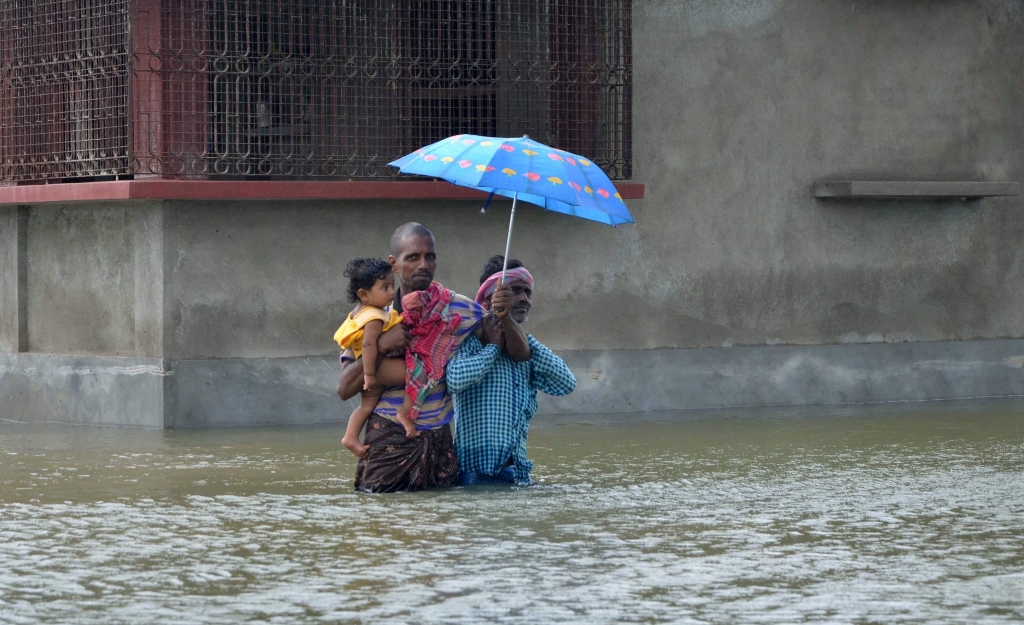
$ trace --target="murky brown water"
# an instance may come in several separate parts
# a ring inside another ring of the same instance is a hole
[[[1024,620],[1024,402],[904,405],[859,409],[713,413],[598,419],[586,424],[538,421],[530,437],[538,487],[473,489],[377,496],[351,493],[354,460],[337,444],[342,428],[164,431],[0,424],[0,623],[452,622],[639,622],[1004,623]]]

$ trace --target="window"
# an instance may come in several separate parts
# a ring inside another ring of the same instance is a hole
[[[425,144],[459,133],[513,136],[528,134],[540,141],[589,156],[617,180],[631,175],[631,31],[630,0],[119,0],[64,0],[59,6],[78,5],[85,16],[103,15],[108,30],[97,30],[89,20],[56,24],[54,0],[13,0],[0,11],[0,32],[24,33],[0,43],[0,74],[5,86],[0,115],[4,130],[20,125],[26,131],[0,134],[1,182],[112,175],[236,179],[353,179],[395,176],[386,163]],[[30,51],[57,45],[90,60],[55,68]],[[66,122],[63,131],[24,122],[41,111]],[[48,28],[27,27],[44,21]],[[106,73],[96,79],[98,64]],[[110,52],[88,56],[93,49]]]
[[[0,4],[0,176],[0,183],[35,180],[63,180],[114,176],[128,171],[128,0],[80,0],[73,2],[54,0],[8,0]]]

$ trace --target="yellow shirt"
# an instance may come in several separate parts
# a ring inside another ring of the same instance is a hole
[[[402,316],[393,310],[389,311],[374,307],[365,306],[354,317],[351,313],[334,335],[334,341],[338,343],[342,350],[350,349],[354,354],[354,358],[359,358],[362,353],[362,346],[364,335],[364,326],[371,321],[378,320],[384,323],[383,332],[402,322]]]

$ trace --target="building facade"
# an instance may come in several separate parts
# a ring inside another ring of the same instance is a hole
[[[468,293],[486,258],[502,251],[509,205],[497,203],[483,216],[474,193],[439,182],[398,180],[385,163],[426,143],[460,132],[531,137],[593,158],[617,183],[638,223],[617,229],[527,208],[518,216],[512,254],[532,269],[539,283],[528,330],[564,355],[581,382],[576,394],[544,403],[545,412],[575,413],[935,399],[1024,394],[1024,255],[1018,186],[1024,166],[1024,119],[1019,112],[1024,59],[1024,4],[1013,0],[852,4],[817,0],[376,0],[365,2],[314,0],[16,0],[0,8],[0,126],[0,415],[2,419],[174,426],[332,422],[346,411],[333,392],[339,369],[331,335],[348,311],[341,268],[352,255],[386,255],[389,234],[400,222],[419,220],[436,232],[440,281]]]

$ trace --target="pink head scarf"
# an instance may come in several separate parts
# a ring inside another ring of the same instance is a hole
[[[488,277],[480,287],[476,296],[475,301],[482,306],[489,309],[490,305],[489,299],[496,289],[501,279],[502,275],[500,271]],[[534,288],[534,279],[528,270],[523,267],[519,267],[510,269],[505,272],[505,282],[510,283],[514,281],[521,281],[527,284],[531,290]]]

